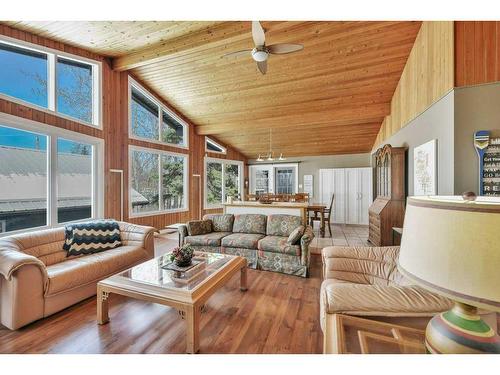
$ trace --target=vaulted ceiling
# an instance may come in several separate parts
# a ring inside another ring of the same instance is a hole
[[[199,134],[212,135],[252,158],[269,150],[270,134],[272,130],[272,148],[275,153],[283,152],[287,156],[341,154],[370,151],[384,117],[390,112],[390,102],[420,27],[421,22],[262,22],[266,35],[267,44],[292,42],[304,44],[304,50],[293,54],[269,57],[267,75],[261,75],[250,56],[236,57],[221,57],[226,53],[253,47],[250,22],[97,22],[7,22],[10,26],[91,50],[114,58],[113,65],[116,70],[129,70],[193,122]]]

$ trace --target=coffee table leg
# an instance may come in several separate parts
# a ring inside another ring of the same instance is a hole
[[[248,290],[247,283],[247,267],[245,266],[241,268],[240,285],[240,290],[242,291],[246,291]]]
[[[97,320],[98,324],[105,324],[109,322],[108,307],[108,301],[109,293],[104,291],[98,285],[97,290]]]
[[[187,331],[186,342],[187,346],[186,351],[187,353],[194,354],[199,351],[199,334],[200,312],[200,308],[194,305],[190,305],[186,307],[185,318],[187,326]]]

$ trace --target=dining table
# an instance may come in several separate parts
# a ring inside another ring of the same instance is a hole
[[[309,212],[314,213],[314,216],[319,216],[316,214],[319,214],[320,220],[320,236],[323,237],[325,236],[325,219],[324,215],[326,207],[327,207],[325,204],[321,203],[309,203],[307,210],[309,215]]]

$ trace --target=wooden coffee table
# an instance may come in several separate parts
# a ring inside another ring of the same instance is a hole
[[[165,264],[170,263],[168,254],[152,259],[97,283],[97,323],[102,324],[109,322],[108,309],[108,295],[112,293],[169,306],[177,309],[182,319],[186,321],[187,327],[187,353],[195,353],[199,351],[199,328],[201,311],[208,298],[224,285],[237,273],[241,274],[240,287],[241,291],[247,291],[247,260],[242,257],[223,254],[217,254],[196,252],[194,260],[200,261],[199,265],[184,273],[180,273],[162,268]]]

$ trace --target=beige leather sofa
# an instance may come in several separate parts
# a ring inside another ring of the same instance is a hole
[[[325,347],[332,338],[334,326],[333,321],[333,314],[337,313],[368,317],[372,319],[423,329],[431,317],[437,313],[448,310],[453,306],[451,301],[412,284],[397,271],[397,261],[399,254],[399,247],[327,247],[322,250],[323,270],[323,279],[320,292],[320,313],[321,325],[325,338]]]
[[[122,246],[95,254],[67,257],[62,247],[65,237],[64,228],[51,229],[10,236],[0,239],[0,309],[1,323],[11,329],[17,329],[36,320],[46,317],[91,296],[96,294],[96,283],[109,276],[154,257],[154,228],[134,225],[128,223],[120,222]]]

